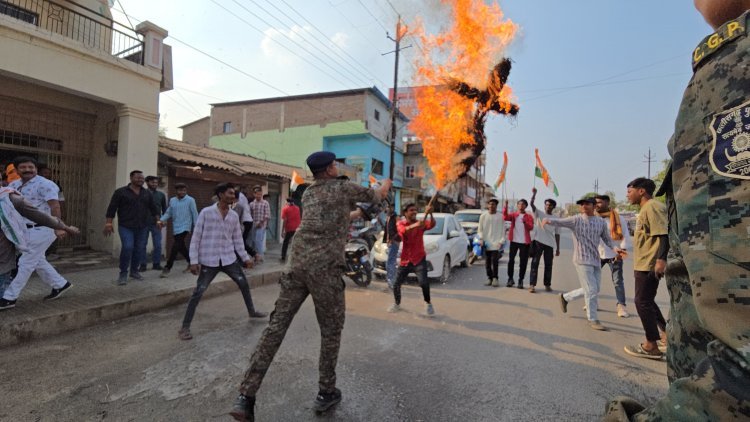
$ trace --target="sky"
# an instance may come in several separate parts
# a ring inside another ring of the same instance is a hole
[[[505,55],[514,61],[508,84],[513,88],[520,111],[515,120],[493,115],[487,122],[487,181],[491,186],[498,174],[504,150],[509,156],[506,190],[511,197],[528,197],[535,183],[543,198],[553,194],[533,177],[535,147],[561,193],[558,202],[566,203],[598,188],[599,192],[612,191],[622,201],[628,181],[648,173],[647,155],[651,149],[651,176],[662,169],[681,96],[691,76],[691,52],[703,37],[713,32],[688,0],[649,0],[506,0],[498,2],[508,18],[519,25],[519,31]],[[164,0],[116,0],[113,13],[117,21],[129,26],[146,19],[170,31],[165,43],[172,45],[175,89],[160,95],[161,125],[172,138],[181,139],[180,126],[208,115],[211,103],[313,93],[376,86],[386,95],[394,79],[394,44],[385,33],[393,35],[399,14],[407,24],[420,15],[432,29],[447,25],[439,0]],[[415,39],[406,38],[399,68],[399,86],[411,85],[417,48]]]

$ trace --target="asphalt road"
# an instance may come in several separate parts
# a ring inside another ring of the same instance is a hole
[[[557,293],[579,286],[570,259],[570,241],[565,235],[563,255],[555,260],[553,286],[556,292],[531,294],[524,289],[483,287],[485,278],[482,260],[467,269],[457,269],[447,285],[433,285],[434,318],[424,318],[420,289],[414,285],[405,287],[402,313],[392,314],[385,312],[392,300],[379,281],[365,289],[347,285],[347,314],[337,375],[345,399],[335,410],[317,417],[310,407],[317,390],[317,364],[319,333],[311,301],[306,302],[292,325],[257,397],[256,416],[258,421],[561,421],[598,420],[609,397],[626,394],[647,402],[663,394],[667,387],[665,362],[630,357],[621,352],[624,345],[638,342],[643,335],[638,318],[618,319],[608,268],[603,271],[600,320],[611,330],[598,333],[587,326],[581,302],[570,304],[568,315],[560,312]],[[193,326],[194,341],[184,342],[176,339],[184,306],[2,350],[0,421],[224,421],[249,358],[266,321],[247,321],[239,292],[201,302]],[[258,309],[270,311],[279,289],[274,285],[252,290]],[[632,265],[626,263],[627,298],[633,301]],[[658,299],[666,314],[666,288],[662,285]],[[501,260],[501,273],[505,273],[506,256]]]

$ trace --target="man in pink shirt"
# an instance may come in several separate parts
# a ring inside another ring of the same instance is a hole
[[[528,206],[528,202],[524,198],[517,202],[516,206],[518,211],[510,213],[508,211],[508,200],[505,200],[503,211],[503,220],[512,222],[508,236],[510,243],[510,247],[509,260],[507,269],[508,278],[507,287],[511,287],[515,284],[513,279],[514,273],[514,263],[516,255],[520,253],[518,288],[523,289],[523,281],[527,268],[531,238],[531,232],[534,227],[534,220],[533,216],[525,211]]]

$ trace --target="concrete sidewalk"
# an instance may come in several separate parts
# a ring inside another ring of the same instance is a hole
[[[42,301],[51,289],[34,275],[20,296],[15,308],[0,311],[0,347],[11,345],[148,312],[188,302],[196,283],[197,276],[183,271],[186,265],[185,261],[177,261],[169,277],[165,279],[159,278],[161,272],[150,270],[144,273],[145,281],[130,280],[126,286],[116,286],[118,268],[96,269],[73,272],[63,272],[63,276],[73,284],[58,300]],[[278,282],[283,266],[280,260],[280,246],[267,250],[265,263],[244,271],[252,288]],[[236,284],[221,272],[205,293],[204,298],[215,296],[230,292],[239,294]]]

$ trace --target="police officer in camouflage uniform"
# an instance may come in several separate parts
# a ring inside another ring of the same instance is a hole
[[[280,279],[280,292],[268,326],[263,333],[251,358],[249,366],[230,415],[240,421],[254,421],[255,395],[276,353],[293,318],[308,295],[312,296],[321,333],[319,393],[315,401],[315,410],[320,411],[326,410],[341,400],[341,392],[336,387],[336,376],[335,372],[344,320],[345,307],[344,284],[341,278],[345,264],[344,253],[350,214],[357,202],[379,202],[385,199],[391,186],[391,180],[384,180],[380,188],[373,190],[345,180],[338,179],[335,155],[329,152],[316,152],[307,157],[307,164],[314,176],[315,182],[307,188],[302,198],[304,212],[292,246],[288,263]]]
[[[671,297],[667,360],[670,387],[668,395],[646,409],[632,399],[618,398],[608,404],[605,420],[670,421],[750,420],[750,41],[750,0],[695,0],[695,5],[716,32],[703,40],[694,51],[693,60],[694,75],[685,93],[676,122],[675,132],[668,146],[672,157],[671,172],[660,189],[667,194],[671,247],[666,278]]]

